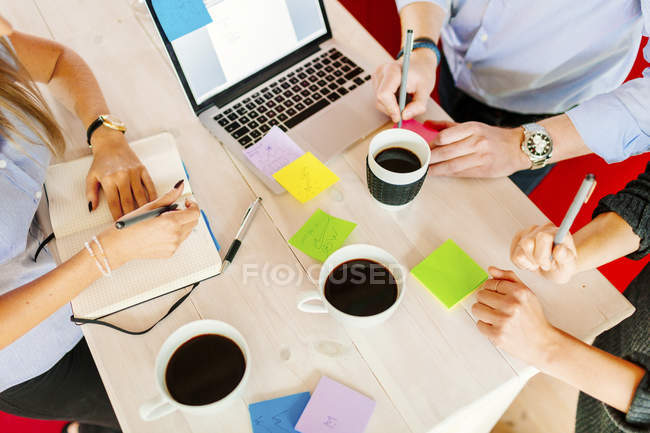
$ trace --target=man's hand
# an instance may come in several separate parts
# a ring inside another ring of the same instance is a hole
[[[424,125],[441,131],[431,144],[431,164],[429,172],[437,176],[472,177],[500,177],[507,176],[519,170],[530,168],[530,161],[520,148],[523,137],[523,132],[521,128],[510,129],[490,126],[479,122],[470,122],[462,123],[427,121]]]
[[[89,202],[89,210],[97,208],[99,201],[99,187],[103,189],[112,215],[115,220],[157,198],[155,186],[147,170],[129,146],[122,133],[105,127],[100,127],[93,135],[92,140],[94,159],[86,179],[86,195]]]
[[[428,100],[435,85],[437,61],[436,55],[429,49],[422,48],[411,52],[410,63],[407,81],[407,93],[413,94],[413,100],[404,108],[403,119],[408,120],[425,112]],[[373,83],[376,94],[376,107],[381,111],[391,117],[393,122],[399,122],[400,116],[398,103],[396,95],[401,83],[402,57],[397,61],[393,61],[380,66],[373,76]]]

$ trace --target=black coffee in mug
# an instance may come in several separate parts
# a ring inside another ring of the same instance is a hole
[[[409,173],[418,170],[421,166],[421,162],[417,155],[410,150],[400,147],[391,147],[383,150],[376,155],[374,159],[380,166],[392,172],[399,173]]]
[[[167,388],[173,399],[182,404],[195,406],[206,405],[217,401],[225,397],[235,389],[244,376],[246,365],[244,354],[237,344],[231,339],[221,335],[213,334],[205,334],[196,336],[179,346],[171,357],[167,365],[165,376]]]
[[[345,313],[356,316],[370,316],[378,314],[388,309],[396,302],[398,293],[397,282],[389,269],[377,262],[366,259],[355,259],[340,264],[331,272],[325,283],[324,294],[327,301],[337,309]]]

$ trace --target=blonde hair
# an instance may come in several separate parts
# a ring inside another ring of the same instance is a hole
[[[28,73],[15,54],[13,48],[6,39],[2,38],[0,42],[15,64],[15,66],[0,57],[0,107],[13,115],[33,132],[41,143],[36,143],[14,126],[0,109],[0,133],[7,138],[12,134],[35,144],[45,144],[54,155],[61,155],[65,147],[64,139],[61,130],[45,100]]]

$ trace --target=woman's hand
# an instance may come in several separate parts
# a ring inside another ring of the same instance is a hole
[[[435,85],[437,61],[435,53],[428,49],[420,49],[412,52],[410,59],[409,71],[407,79],[407,92],[413,94],[413,100],[404,108],[403,119],[408,120],[426,111],[427,102]],[[401,84],[402,56],[400,60],[387,63],[380,66],[373,76],[373,83],[376,94],[376,107],[381,111],[391,117],[394,122],[399,122],[400,116],[398,102],[395,95]]]
[[[157,198],[155,187],[147,170],[132,150],[121,132],[112,130],[106,127],[101,127],[93,134],[92,141],[94,159],[86,179],[86,193],[89,204],[89,211],[95,209],[99,202],[99,187],[103,189],[112,215],[115,220]]]
[[[171,211],[145,221],[136,223],[124,229],[119,230],[113,227],[102,233],[99,237],[107,256],[108,262],[113,270],[131,260],[151,258],[166,258],[171,257],[197,224],[200,212],[196,203],[186,200],[185,205],[186,209]],[[180,196],[183,190],[183,183],[179,182],[177,186],[158,199],[124,216],[129,217],[174,203]]]
[[[559,331],[548,323],[543,312],[542,307],[534,293],[518,279],[514,272],[502,270],[491,266],[488,271],[493,278],[486,281],[477,295],[477,301],[472,308],[472,313],[479,320],[477,324],[479,331],[485,335],[497,346],[511,354],[533,365],[544,365]]]
[[[540,273],[544,277],[557,283],[567,283],[577,270],[577,251],[572,236],[568,232],[561,244],[554,246],[553,241],[558,228],[551,223],[541,226],[533,226],[518,233],[514,238],[511,245],[511,260],[518,268]]]

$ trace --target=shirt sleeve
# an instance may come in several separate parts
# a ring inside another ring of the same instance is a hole
[[[612,420],[622,432],[631,433],[647,433],[650,429],[650,376],[648,372],[650,368],[650,356],[644,353],[636,352],[624,358],[646,369],[646,373],[639,384],[636,390],[630,407],[627,413],[623,413],[614,408],[604,404],[605,409]]]
[[[629,224],[633,230],[640,238],[640,245],[638,250],[628,255],[629,258],[638,260],[650,253],[650,161],[646,167],[646,171],[640,175],[637,179],[627,184],[623,190],[615,194],[603,197],[594,211],[593,218],[605,212],[615,212]]]
[[[634,155],[650,151],[650,68],[646,68],[643,72],[643,77],[629,81],[613,91],[593,98],[568,111],[567,114],[585,143],[591,150],[609,163],[618,162]],[[650,31],[650,5],[646,2],[641,2],[645,31],[647,35]],[[650,63],[650,42],[647,42],[643,50],[644,58]]]
[[[451,6],[451,0],[396,0],[396,3],[398,11],[401,11],[401,9],[410,4],[418,2],[430,3],[435,4],[441,7],[446,13],[448,18],[450,12]]]

